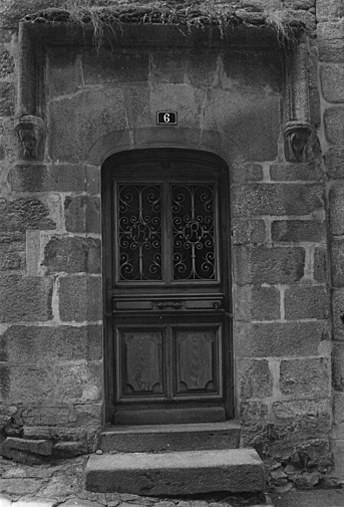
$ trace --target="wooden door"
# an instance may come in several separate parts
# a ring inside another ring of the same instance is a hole
[[[104,166],[104,250],[107,329],[106,372],[109,421],[118,424],[134,424],[219,421],[231,416],[231,358],[229,314],[229,262],[227,172],[225,164],[214,155],[180,150],[143,150],[109,158]]]

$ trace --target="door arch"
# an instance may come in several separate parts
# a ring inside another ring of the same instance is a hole
[[[147,149],[125,152],[109,157],[103,165],[103,242],[105,319],[105,377],[107,422],[117,424],[136,424],[221,421],[233,416],[231,329],[229,212],[228,169],[224,161],[212,153],[179,149]]]

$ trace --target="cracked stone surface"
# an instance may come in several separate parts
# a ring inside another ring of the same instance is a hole
[[[58,507],[62,506],[89,507],[235,507],[269,505],[263,495],[244,495],[232,496],[227,493],[202,495],[203,497],[166,498],[144,497],[127,493],[120,494],[116,493],[95,493],[86,491],[84,483],[85,471],[88,455],[43,465],[24,465],[0,457],[0,507]]]

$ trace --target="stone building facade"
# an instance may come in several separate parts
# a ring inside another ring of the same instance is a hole
[[[29,440],[46,440],[45,454],[66,455],[96,450],[98,432],[104,425],[116,423],[116,409],[123,406],[123,423],[131,418],[129,386],[143,395],[136,402],[139,415],[151,401],[150,387],[135,388],[135,368],[130,372],[130,358],[135,364],[138,346],[156,357],[158,310],[178,345],[172,356],[177,365],[170,375],[182,376],[184,364],[178,354],[191,354],[182,332],[200,319],[193,336],[210,329],[203,343],[211,343],[196,377],[211,369],[212,393],[190,394],[190,411],[212,409],[211,421],[222,411],[241,425],[241,446],[254,446],[264,459],[305,470],[344,476],[344,325],[344,148],[344,10],[341,0],[226,1],[233,10],[237,26],[222,30],[196,27],[181,30],[172,24],[125,22],[97,48],[89,29],[52,15],[53,6],[60,17],[64,2],[55,2],[47,14],[45,2],[30,2],[20,11],[19,2],[7,1],[0,12],[0,193],[0,423],[3,454],[19,458],[27,455]],[[220,188],[217,262],[221,270],[221,288],[204,275],[204,285],[178,285],[157,303],[158,293],[147,284],[133,290],[119,276],[126,251],[114,246],[116,219],[109,189],[117,170],[122,174],[116,185],[147,181],[153,186],[180,173],[180,180],[195,189],[200,174]],[[157,112],[177,112],[178,124],[157,124]],[[142,345],[140,332],[150,334],[150,346]],[[190,293],[199,306],[187,313]],[[11,437],[21,438],[23,446],[10,447]],[[146,316],[141,300],[153,310],[153,317]],[[179,309],[185,311],[186,321],[176,315]],[[119,317],[117,339],[112,333]],[[284,33],[282,21],[287,23],[290,32]],[[221,344],[216,330],[223,327]],[[43,453],[33,448],[32,457]],[[180,403],[179,393],[171,393]]]

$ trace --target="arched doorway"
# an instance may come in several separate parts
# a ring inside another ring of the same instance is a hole
[[[117,424],[153,424],[222,421],[233,416],[231,337],[230,320],[230,258],[228,168],[221,158],[206,152],[177,149],[148,149],[124,152],[109,157],[103,165],[103,230],[105,310],[105,373],[107,422]]]

